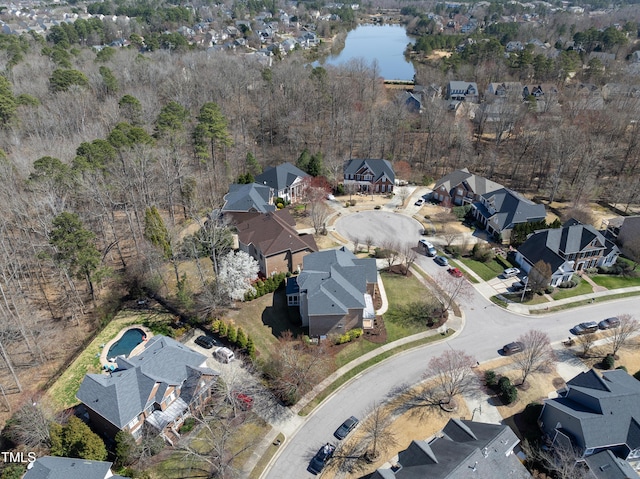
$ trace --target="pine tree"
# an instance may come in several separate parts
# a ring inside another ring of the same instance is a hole
[[[240,348],[245,349],[247,346],[247,337],[244,331],[240,326],[237,331],[237,334],[236,343]]]
[[[256,350],[255,345],[253,340],[249,335],[247,339],[247,343],[246,347],[247,353],[252,360],[255,360],[256,356]]]
[[[228,341],[232,344],[236,343],[237,337],[237,332],[236,328],[232,325],[229,325],[227,331],[227,337]]]

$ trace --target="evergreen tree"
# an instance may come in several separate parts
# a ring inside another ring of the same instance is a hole
[[[165,259],[171,259],[173,256],[169,233],[157,208],[154,206],[145,210],[145,218],[144,237],[152,244],[161,250]]]
[[[104,443],[98,435],[92,432],[90,428],[77,417],[71,416],[67,424],[63,426],[56,423],[51,426],[51,442],[52,440],[51,454],[55,456],[69,457],[100,461],[104,461],[107,457],[107,451]]]
[[[253,361],[256,357],[256,350],[254,342],[252,337],[248,336],[247,340],[247,344],[246,347],[247,353]]]
[[[232,325],[231,324],[228,326],[227,333],[227,338],[230,343],[235,344],[235,343],[237,339],[237,332],[236,328]]]
[[[307,148],[305,148],[300,155],[296,163],[296,166],[303,171],[307,172],[309,165],[311,161],[311,155]]]
[[[247,337],[244,331],[241,327],[238,327],[237,332],[236,343],[240,348],[245,349],[247,346]]]
[[[248,173],[252,174],[252,176],[256,176],[262,174],[262,168],[256,159],[254,155],[249,151],[246,156],[246,168]]]

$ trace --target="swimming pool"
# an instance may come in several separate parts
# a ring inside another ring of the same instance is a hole
[[[146,335],[141,329],[135,328],[126,331],[121,338],[110,347],[106,357],[110,359],[120,355],[128,356],[135,347],[142,342]]]

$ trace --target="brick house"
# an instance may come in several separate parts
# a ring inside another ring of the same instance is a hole
[[[392,193],[395,181],[395,174],[392,166],[389,161],[381,159],[353,159],[346,162],[344,166],[344,178],[343,182],[345,187],[355,187],[357,191],[368,193]]]
[[[484,194],[501,189],[504,186],[480,176],[470,173],[466,167],[460,170],[456,170],[446,175],[437,181],[434,186],[432,195],[432,199],[447,207],[457,205],[470,204],[474,202],[479,201]]]

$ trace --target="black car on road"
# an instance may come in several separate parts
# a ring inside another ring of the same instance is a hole
[[[332,456],[335,450],[335,446],[329,443],[324,444],[312,459],[309,465],[308,470],[314,474],[320,474],[326,464]]]
[[[334,436],[339,440],[343,439],[356,427],[359,421],[356,417],[352,416],[344,421],[340,427],[334,432]]]

